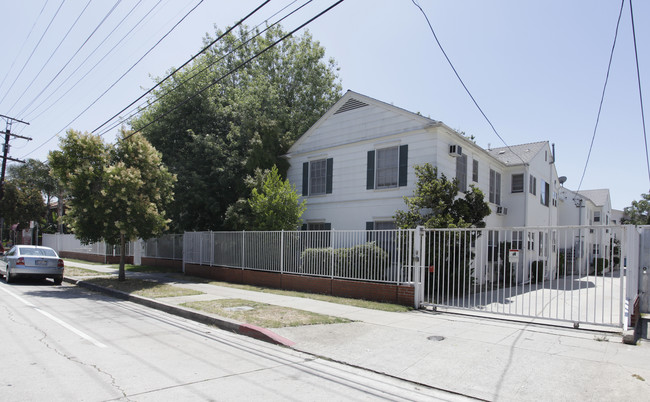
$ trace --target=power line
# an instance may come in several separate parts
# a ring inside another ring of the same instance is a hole
[[[180,82],[172,88],[165,91],[162,95],[158,96],[152,101],[148,100],[142,103],[132,112],[126,117],[121,119],[103,131],[99,135],[101,136],[127,121],[140,112],[146,103],[148,108],[171,93],[221,61],[226,57],[244,46],[271,28],[298,11],[314,0],[309,0],[274,23],[268,26],[264,29],[240,44],[225,55],[208,64],[197,72]],[[119,112],[93,131],[93,133],[123,112],[154,89],[155,86]],[[296,1],[293,2],[284,7],[264,21],[267,21],[286,9],[288,7]],[[258,28],[264,22],[262,22],[247,33],[249,33]],[[220,36],[221,39],[227,32]],[[237,23],[240,24],[243,20]],[[174,73],[181,69],[179,68]],[[161,81],[156,86],[160,85]]]
[[[630,12],[632,28],[634,48],[635,53],[636,69],[638,86],[639,98],[641,110],[642,123],[645,148],[646,156],[646,160],[648,171],[649,181],[650,179],[650,160],[648,156],[648,147],[646,127],[645,120],[643,100],[639,65],[636,37],[634,19],[633,11],[632,0],[630,0]]]
[[[140,132],[149,126],[153,124],[168,114],[174,111],[221,81],[228,76],[237,71],[250,62],[278,44],[293,34],[343,2],[345,0],[338,0],[337,2],[302,24],[290,32],[246,60],[217,79],[202,88],[193,95],[187,98],[151,121],[139,129],[126,136],[122,139],[123,141]]]
[[[229,33],[235,28],[241,24],[247,19],[258,11],[263,7],[270,2],[270,0],[266,0],[255,9],[219,36],[198,52],[179,67],[173,71],[147,91],[124,108],[118,112],[101,125],[94,129],[91,133],[94,133],[130,107],[158,87],[165,81],[171,77],[177,72],[194,60],[200,55],[214,45],[218,41]]]
[[[48,3],[48,0],[46,0],[38,15],[33,24],[27,36],[23,42],[19,49],[22,50],[25,46],[33,31],[39,19]],[[16,56],[0,84],[0,88],[3,86],[10,72],[13,68],[21,52],[22,51],[16,52]]]
[[[58,135],[75,121],[89,109],[120,81],[141,61],[156,47],[191,13],[205,0],[201,0],[191,9],[162,37],[141,57],[101,94],[89,105],[63,128],[49,138],[27,154],[24,156],[27,156],[39,149]]]
[[[16,105],[29,89],[40,75],[47,65],[51,60],[77,23],[88,7],[93,0],[88,0],[85,6],[71,25],[65,35],[61,39],[46,61],[42,64],[41,68],[35,76],[31,80],[29,84],[23,91],[10,108],[9,111],[10,113]],[[43,92],[41,91],[37,97]],[[114,5],[113,9],[116,7]],[[57,74],[55,78],[59,75]]]
[[[87,76],[126,39],[153,11],[163,0],[159,0],[147,12],[118,42],[114,44],[112,48],[107,52],[82,76],[69,88],[52,103],[33,118],[36,119],[55,105]],[[84,60],[75,70],[71,72],[59,86],[28,114],[33,113],[61,88],[83,65],[100,47],[108,38],[116,30],[141,2],[140,0],[127,14],[109,34]]]
[[[39,46],[59,12],[66,0],[62,0],[62,1],[43,33],[36,44],[27,60],[26,60],[18,74],[5,94],[0,100],[0,104],[2,103],[13,87],[29,62],[31,58]]]
[[[441,44],[437,36],[427,15],[420,5],[414,0],[412,2],[421,12],[425,18],[437,44],[451,68],[465,90],[479,111],[497,136],[509,150],[521,160],[524,165],[527,165],[523,158],[512,149],[501,136],[496,129],[490,120],[479,105],[467,87],[457,71],[454,66]]]
[[[63,66],[45,86],[41,90],[22,110],[20,114],[22,115],[50,86],[58,77],[83,48],[94,35],[97,31],[114,11],[121,2],[123,0],[118,0],[90,34]],[[86,6],[87,8],[92,0],[90,0]],[[81,14],[80,14],[78,18],[82,16],[80,15],[85,11],[85,7]],[[58,48],[65,38],[65,36],[57,48]],[[72,28],[72,26],[68,32],[69,33]],[[76,20],[73,25],[76,24]],[[49,62],[49,58],[46,63]],[[52,55],[55,53],[53,51]]]
[[[590,146],[585,164],[581,178],[576,192],[580,191],[586,172],[588,164],[594,143],[598,126],[607,86],[611,68],[614,53],[622,14],[625,0],[622,0],[616,26],[614,38],[610,54],[606,76],[602,92],[599,106],[596,121],[594,128]]]

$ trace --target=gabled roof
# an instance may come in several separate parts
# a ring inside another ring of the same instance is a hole
[[[548,141],[541,141],[543,142],[538,142],[516,145],[514,145],[507,147],[494,148],[486,150],[488,153],[496,159],[509,166],[525,164],[530,163],[537,154],[548,145]]]
[[[582,190],[577,193],[591,200],[595,205],[600,207],[604,206],[608,203],[610,196],[609,189],[597,189],[593,190]]]

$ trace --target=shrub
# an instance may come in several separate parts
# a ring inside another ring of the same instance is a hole
[[[332,275],[332,255],[334,258],[334,277],[340,277],[358,279],[383,279],[384,271],[389,265],[389,256],[387,252],[373,242],[357,245],[347,248],[309,248],[304,250],[301,254],[301,262],[302,272],[322,276],[328,276]]]
[[[596,258],[594,261],[596,275],[602,275],[605,269],[609,267],[609,260],[608,260],[604,258]]]

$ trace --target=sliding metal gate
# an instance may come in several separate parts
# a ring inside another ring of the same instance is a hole
[[[441,308],[458,309],[537,319],[564,321],[626,328],[628,324],[628,304],[636,299],[638,278],[639,235],[633,226],[581,226],[577,227],[561,227],[478,229],[440,229],[432,230],[418,229],[415,234],[421,239],[415,252],[420,254],[420,273],[416,293],[416,303]]]

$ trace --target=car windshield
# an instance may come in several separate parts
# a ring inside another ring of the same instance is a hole
[[[20,255],[27,256],[47,256],[56,257],[56,253],[52,249],[46,248],[38,248],[24,247],[20,247],[19,250]]]

